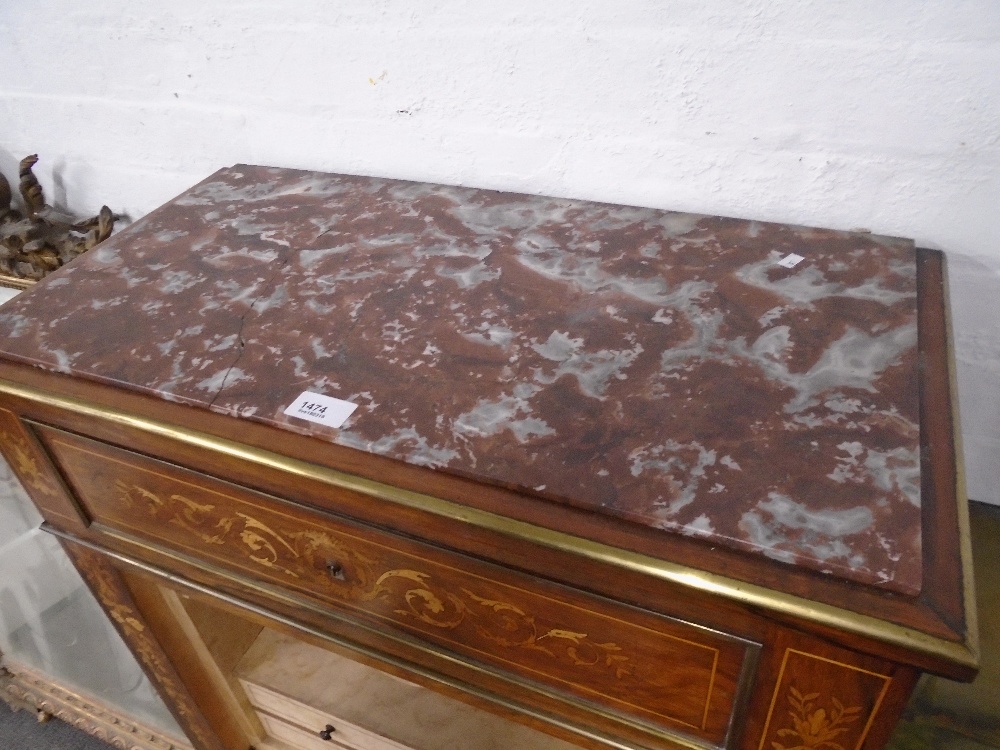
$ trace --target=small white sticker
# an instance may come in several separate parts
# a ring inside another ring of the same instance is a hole
[[[804,257],[794,253],[791,253],[777,263],[777,264],[786,268],[792,268],[805,259]]]
[[[284,410],[284,414],[319,423],[331,427],[340,428],[357,407],[356,404],[320,394],[305,391],[288,407]]]

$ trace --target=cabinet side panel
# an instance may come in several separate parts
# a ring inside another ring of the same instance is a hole
[[[787,646],[780,653],[780,665],[761,734],[744,746],[756,750],[793,750],[804,747],[823,747],[829,750],[859,750],[882,747],[914,685],[916,673],[910,669],[830,648],[820,643],[803,642]]]
[[[45,520],[60,527],[81,531],[89,525],[89,520],[72,498],[41,446],[13,411],[0,405],[0,450]]]

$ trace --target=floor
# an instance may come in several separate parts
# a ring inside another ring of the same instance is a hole
[[[24,710],[13,712],[4,701],[0,700],[0,750],[109,750],[112,746],[64,722],[54,718],[41,724],[34,714]]]

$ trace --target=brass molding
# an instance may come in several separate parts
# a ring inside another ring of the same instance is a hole
[[[193,750],[191,745],[139,722],[101,702],[65,687],[29,667],[4,659],[4,667],[0,669],[0,697],[14,710],[25,709],[36,713],[40,721],[55,717],[107,743],[118,750]]]
[[[779,613],[783,616],[858,635],[969,668],[978,668],[978,653],[973,638],[966,642],[949,641],[911,628],[794,595],[589,540],[428,495],[398,488],[186,428],[135,415],[110,407],[93,405],[75,398],[48,392],[0,379],[0,392],[16,398],[133,429],[200,449],[369,496],[535,544],[655,578],[751,607]],[[963,549],[969,545],[967,520],[963,529]],[[969,577],[969,566],[963,552],[963,565]],[[973,620],[968,635],[975,636]],[[967,602],[973,594],[966,590]]]
[[[0,287],[4,287],[19,290],[26,290],[32,287],[36,282],[30,279],[25,279],[1,273],[0,274]]]
[[[954,347],[954,336],[951,312],[949,279],[947,263],[942,262],[942,275],[948,360],[949,393],[951,404],[954,454],[956,466],[956,491],[963,587],[964,618],[966,627],[965,642],[973,660],[978,664],[980,657],[980,645],[974,576],[968,497],[965,478],[965,468],[959,399],[957,389],[957,374]]]

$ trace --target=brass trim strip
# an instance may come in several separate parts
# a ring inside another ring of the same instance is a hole
[[[156,566],[106,548],[45,523],[41,529],[72,544],[91,549],[134,569],[168,582],[177,588],[191,590],[278,623],[370,658],[445,685],[592,740],[600,741],[612,750],[646,750],[647,746],[634,744],[627,740],[605,734],[599,730],[585,727],[473,685],[375,649],[324,631],[208,586],[200,584]],[[300,598],[288,595],[267,585],[256,585],[266,595],[296,606],[322,613],[326,617],[338,620],[419,649],[438,658],[563,701],[568,701],[565,695],[547,690],[544,686],[524,681],[516,677],[429,647],[422,642],[372,629],[363,622],[341,616],[331,610],[319,608]],[[732,738],[728,735],[720,745],[605,711],[588,701],[585,706],[592,713],[689,750],[726,750]],[[216,574],[238,584],[247,585],[222,570]],[[167,553],[163,550],[150,548],[159,554],[180,559],[182,555]]]
[[[970,668],[978,667],[978,650],[973,650],[965,643],[949,641],[914,629],[765,587],[644,555],[434,497],[394,487],[185,428],[130,414],[111,407],[94,406],[72,397],[54,394],[0,379],[0,392],[32,402],[130,428],[197,448],[369,496],[535,544],[655,578],[752,607],[777,612],[783,615],[890,644]]]
[[[952,412],[953,443],[956,466],[956,492],[961,564],[963,577],[963,598],[966,630],[965,644],[975,665],[979,663],[981,654],[978,621],[978,611],[976,603],[969,509],[969,502],[966,485],[964,455],[960,410],[957,388],[957,375],[950,298],[950,287],[947,263],[942,258],[942,279],[945,315],[945,329],[948,357],[948,371]]]
[[[29,289],[37,283],[35,280],[21,278],[12,275],[0,273],[0,287],[9,288],[21,291]]]

